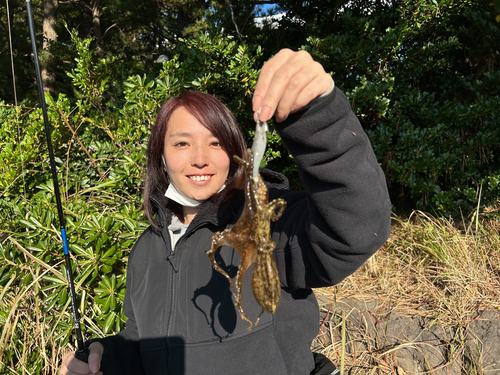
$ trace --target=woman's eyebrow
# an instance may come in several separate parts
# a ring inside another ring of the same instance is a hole
[[[169,138],[180,137],[190,137],[191,135],[191,133],[182,131],[178,131],[180,132],[172,133],[169,137]]]

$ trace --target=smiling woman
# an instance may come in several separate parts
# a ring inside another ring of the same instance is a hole
[[[144,208],[151,225],[139,238],[129,256],[123,313],[127,316],[126,328],[117,335],[90,340],[88,365],[75,359],[73,352],[65,355],[61,375],[97,373],[126,375],[151,374],[208,375],[229,374],[252,375],[330,375],[338,373],[334,365],[325,358],[311,352],[311,343],[319,331],[319,308],[312,289],[336,284],[353,272],[385,242],[389,233],[391,208],[384,177],[367,137],[342,92],[335,88],[331,76],[305,51],[282,50],[263,66],[255,90],[252,107],[256,121],[266,122],[274,115],[276,128],[288,150],[295,156],[300,175],[306,188],[305,192],[290,192],[285,176],[263,168],[245,184],[244,164],[250,177],[253,173],[252,157],[247,157],[244,139],[235,118],[222,103],[210,95],[194,92],[170,99],[161,108],[151,133],[147,151],[147,176],[144,194]],[[237,279],[236,290],[254,291],[254,297],[243,300],[231,292],[232,279]],[[237,272],[245,261],[245,268],[254,272]],[[248,322],[258,322],[250,333]],[[225,240],[215,243],[218,232]],[[253,273],[258,278],[244,277]]]
[[[175,186],[179,193],[190,199],[200,202],[209,198],[218,192],[224,185],[228,175],[230,163],[230,158],[222,148],[218,139],[193,116],[183,106],[173,112],[168,122],[164,145],[165,169],[170,179],[170,186]],[[184,224],[189,224],[197,213],[199,203],[193,207],[183,205]]]
[[[230,200],[236,191],[244,186],[244,175],[242,167],[233,160],[232,156],[246,157],[246,145],[241,130],[233,114],[219,101],[210,95],[198,92],[188,92],[178,97],[172,98],[161,107],[151,134],[147,152],[148,161],[147,168],[147,176],[144,192],[144,206],[146,217],[154,224],[154,207],[149,198],[155,194],[162,194],[169,189],[175,189],[183,196],[196,201],[203,201],[210,198],[214,199],[225,184],[225,200]],[[188,224],[197,212],[197,207],[191,207],[171,200],[171,208],[182,221]]]

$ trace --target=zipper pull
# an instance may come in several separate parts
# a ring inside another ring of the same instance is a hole
[[[176,266],[175,265],[174,260],[174,256],[173,254],[168,256],[167,255],[166,259],[171,265],[175,273],[178,273],[178,270]]]

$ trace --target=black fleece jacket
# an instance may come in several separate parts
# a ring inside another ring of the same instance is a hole
[[[185,233],[172,250],[167,227],[172,214],[166,210],[166,197],[150,197],[158,210],[156,218],[161,230],[147,229],[137,242],[129,257],[124,313],[128,318],[125,330],[117,335],[98,340],[106,347],[101,368],[105,374],[163,374],[208,375],[212,374],[307,375],[315,368],[310,346],[319,329],[319,309],[311,288],[330,286],[338,283],[357,269],[383,244],[389,235],[391,206],[383,173],[378,164],[367,136],[360,125],[343,93],[336,88],[328,96],[317,99],[276,127],[288,149],[296,160],[306,192],[289,192],[286,179],[277,173],[263,170],[262,175],[269,184],[270,200],[280,197],[287,201],[286,213],[270,228],[277,246],[274,252],[282,286],[281,301],[275,314],[265,313],[256,327],[248,331],[248,323],[241,320],[234,305],[227,280],[214,270],[205,253],[209,250],[213,234],[235,224],[243,208],[243,194],[238,195],[231,204],[222,205],[215,201],[205,201]],[[261,310],[254,299],[251,289],[252,270],[248,270],[243,283],[243,302],[245,311],[254,322]],[[238,252],[225,246],[218,251],[216,260],[234,278],[240,261]]]

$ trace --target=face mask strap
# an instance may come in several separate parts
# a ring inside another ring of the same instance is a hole
[[[161,158],[164,166],[164,170],[166,174],[166,178],[167,184],[170,184],[170,182],[167,166],[166,161],[163,154],[162,153]]]

